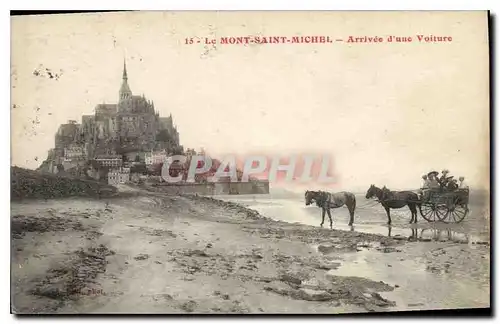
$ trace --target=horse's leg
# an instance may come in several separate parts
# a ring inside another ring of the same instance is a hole
[[[330,222],[330,228],[333,229],[333,225],[331,213],[330,208],[329,209],[328,207],[327,212]]]
[[[322,208],[322,221],[320,225],[322,227],[323,227],[325,215],[325,208]]]
[[[416,204],[409,204],[409,207],[412,213],[412,219],[413,223],[417,223],[417,218],[418,214],[417,213]]]
[[[409,223],[412,224],[414,219],[414,215],[412,206],[409,202],[408,207],[410,210],[411,214],[411,218]]]
[[[386,224],[391,225],[392,221],[391,222],[390,209],[388,206],[384,206],[384,208],[385,208],[388,219],[388,223]]]
[[[356,200],[354,196],[353,199],[348,206],[349,211],[350,215],[350,220],[348,225],[351,226],[353,225],[354,219],[354,214],[356,206]]]

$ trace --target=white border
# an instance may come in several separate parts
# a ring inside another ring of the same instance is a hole
[[[226,0],[200,1],[188,0],[164,1],[145,0],[137,1],[129,0],[113,1],[91,0],[75,2],[58,0],[35,1],[18,0],[6,9],[13,10],[97,10],[116,10],[120,8],[124,10],[489,10],[492,14],[499,13],[499,0],[474,0],[457,0],[446,2],[440,2],[433,0],[380,1],[366,0],[352,0],[341,3],[312,0],[305,1],[289,0]],[[9,152],[9,158],[1,161],[6,165],[0,168],[4,174],[4,184],[1,188],[4,212],[3,218],[2,261],[3,259],[2,276],[5,281],[1,297],[1,303],[3,307],[1,323],[9,323],[17,320],[10,313],[10,258],[9,205],[10,188],[7,180],[10,176],[10,162],[10,108],[10,78],[10,18],[6,10],[2,10],[3,14],[0,19],[2,34],[1,38],[4,43],[2,54],[2,94],[1,98],[4,103],[0,119],[4,125],[0,128],[1,136],[1,152]],[[100,323],[105,321],[102,319],[90,318],[80,319],[85,322]],[[344,321],[354,319],[333,318],[326,320]],[[498,44],[499,36],[496,32],[494,42]],[[145,320],[137,318],[131,320],[138,323]],[[38,319],[34,317],[23,321],[30,322]],[[391,318],[384,318],[370,321],[384,321]],[[170,318],[169,321],[175,322],[181,319]],[[498,93],[498,83],[493,92]],[[121,317],[115,320],[122,321],[127,319]],[[498,124],[498,112],[494,121]],[[410,319],[404,319],[405,322],[415,321]],[[496,190],[495,201],[499,194]],[[259,322],[271,320],[263,320],[259,318]],[[6,1],[0,5],[5,6]],[[209,321],[219,320],[218,318]],[[300,318],[304,320],[310,319]]]

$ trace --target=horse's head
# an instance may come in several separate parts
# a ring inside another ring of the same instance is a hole
[[[369,199],[375,196],[376,192],[376,188],[375,185],[371,184],[371,185],[367,191],[365,198],[368,199]]]
[[[308,189],[305,193],[305,202],[306,206],[310,205],[316,198],[316,194],[318,194],[314,191],[309,191]]]

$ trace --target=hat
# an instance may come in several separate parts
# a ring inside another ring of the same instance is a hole
[[[464,178],[465,177],[461,176],[460,175],[459,180],[464,180]]]
[[[442,173],[449,173],[449,170],[445,169],[444,170],[443,168]]]
[[[427,174],[429,178],[431,175],[435,175],[435,176],[439,175],[439,172],[435,171],[432,171]]]

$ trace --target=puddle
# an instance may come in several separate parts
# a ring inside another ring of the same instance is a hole
[[[367,278],[376,281],[381,281],[395,287],[394,291],[381,293],[383,297],[397,303],[391,310],[430,309],[472,307],[486,307],[489,303],[489,290],[474,283],[463,277],[459,280],[446,272],[430,272],[425,258],[419,257],[412,257],[400,250],[394,251],[394,253],[383,253],[373,250],[363,250],[353,253],[344,253],[343,259],[338,267],[327,272],[328,275],[343,276],[355,276]]]
[[[459,246],[467,244],[471,247],[477,247],[481,244],[489,244],[489,225],[482,219],[474,219],[475,214],[469,215],[467,220],[459,224],[429,223],[419,217],[419,224],[409,224],[410,211],[396,210],[391,214],[393,222],[392,226],[387,226],[385,213],[378,205],[370,208],[359,208],[356,212],[354,226],[348,226],[349,217],[347,209],[341,208],[332,210],[335,229],[382,235],[411,242],[403,246],[382,246],[377,242],[360,242],[356,245],[350,246],[339,240],[330,240],[311,246],[335,266],[324,272],[336,276],[356,276],[383,282],[395,287],[394,291],[379,294],[385,298],[396,302],[396,306],[389,309],[394,310],[407,310],[457,308],[489,307],[489,279],[475,278],[472,274],[473,262],[460,268],[461,273],[449,273],[444,262],[445,271],[431,271],[427,257],[423,257],[434,245]],[[303,201],[280,199],[267,203],[260,199],[243,201],[245,205],[274,220],[316,226],[321,222],[320,210],[314,207],[306,208]],[[325,224],[329,224],[328,217],[325,217]],[[235,202],[242,202],[237,199],[230,199]]]

